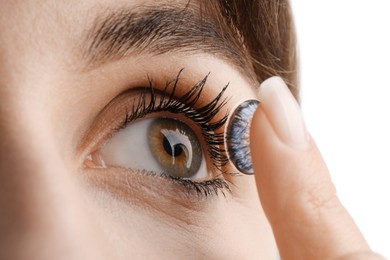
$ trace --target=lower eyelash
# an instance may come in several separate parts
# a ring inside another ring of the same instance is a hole
[[[149,88],[145,88],[140,97],[139,101],[132,106],[130,113],[127,113],[124,121],[122,127],[126,127],[130,122],[143,117],[150,113],[159,112],[166,112],[182,114],[196,123],[200,126],[202,135],[207,143],[209,153],[212,163],[219,171],[223,173],[222,169],[228,162],[228,158],[227,153],[224,147],[224,134],[215,132],[223,127],[226,122],[228,117],[228,113],[223,117],[215,122],[211,122],[214,118],[228,102],[227,98],[222,97],[228,86],[227,84],[216,97],[209,103],[198,108],[195,108],[200,98],[209,74],[204,77],[201,81],[197,83],[183,95],[179,98],[175,98],[176,91],[183,68],[181,69],[175,79],[166,84],[162,92],[158,96],[159,98],[157,102],[157,95],[155,92],[155,88],[151,79],[149,79]],[[205,186],[198,186],[194,189],[206,191],[204,187],[208,187],[209,183]],[[200,185],[202,182],[195,182],[196,185]],[[151,96],[147,102],[147,94]]]
[[[225,191],[231,192],[229,185],[226,180],[222,179],[218,179],[218,178],[210,180],[200,182],[196,182],[189,179],[185,179],[177,177],[171,177],[173,176],[163,174],[162,176],[167,178],[185,187],[185,188],[189,194],[195,193],[197,195],[207,197],[214,195],[218,196],[220,191],[220,193],[225,197],[226,197]]]

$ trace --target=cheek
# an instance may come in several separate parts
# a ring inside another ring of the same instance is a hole
[[[111,192],[105,192],[93,185],[88,188],[88,195],[96,211],[96,215],[100,228],[108,239],[108,246],[124,256],[135,255],[141,258],[156,259],[163,257],[169,259],[185,259],[191,256],[202,259],[241,259],[246,256],[264,256],[264,259],[271,259],[277,254],[271,230],[266,220],[258,199],[253,179],[246,178],[237,184],[247,186],[247,193],[234,197],[234,193],[212,198],[209,203],[197,202],[203,206],[194,207],[195,201],[187,203],[180,200],[174,202],[172,198],[149,197],[144,194],[133,195],[130,201],[117,197],[113,197]]]

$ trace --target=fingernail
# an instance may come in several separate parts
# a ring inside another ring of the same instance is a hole
[[[263,109],[266,115],[278,137],[283,143],[294,149],[303,150],[308,146],[309,140],[309,136],[302,116],[301,109],[282,78],[275,76],[264,81],[260,86],[259,98]]]

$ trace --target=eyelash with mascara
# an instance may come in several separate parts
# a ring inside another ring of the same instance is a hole
[[[179,98],[175,97],[176,92],[183,69],[181,69],[174,80],[169,81],[161,91],[156,92],[153,81],[149,78],[149,87],[143,89],[137,102],[132,105],[130,112],[126,113],[125,118],[120,127],[120,129],[125,127],[132,122],[138,119],[142,118],[151,113],[164,112],[169,112],[175,114],[181,114],[194,122],[200,127],[202,135],[207,145],[207,151],[215,168],[224,175],[223,167],[228,163],[228,157],[224,145],[224,132],[216,133],[226,122],[228,117],[228,113],[213,123],[212,121],[215,117],[228,102],[228,98],[223,96],[229,84],[224,87],[216,97],[207,104],[196,108],[209,75],[207,75]],[[189,193],[194,192],[199,195],[209,196],[210,195],[218,195],[219,190],[225,196],[224,190],[230,191],[229,185],[225,179],[219,178],[199,182],[172,176],[163,173],[161,176],[166,178],[185,187]]]

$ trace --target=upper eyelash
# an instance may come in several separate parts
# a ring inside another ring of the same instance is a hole
[[[175,98],[176,91],[183,69],[181,69],[174,80],[167,82],[162,92],[158,95],[159,99],[157,102],[157,95],[152,81],[149,77],[149,88],[144,88],[138,103],[133,104],[130,112],[126,114],[122,127],[126,127],[130,122],[143,117],[150,113],[157,112],[165,112],[178,113],[182,114],[196,123],[200,126],[202,135],[207,143],[209,153],[212,163],[219,171],[223,173],[223,168],[228,162],[228,158],[226,150],[224,146],[224,132],[218,133],[214,132],[223,127],[227,120],[228,116],[228,112],[220,119],[214,122],[211,122],[214,118],[228,102],[228,98],[223,96],[229,84],[226,85],[214,99],[207,104],[198,108],[194,108],[197,105],[209,75],[207,75],[179,98]],[[148,103],[146,96],[148,91],[150,96],[150,100]]]

